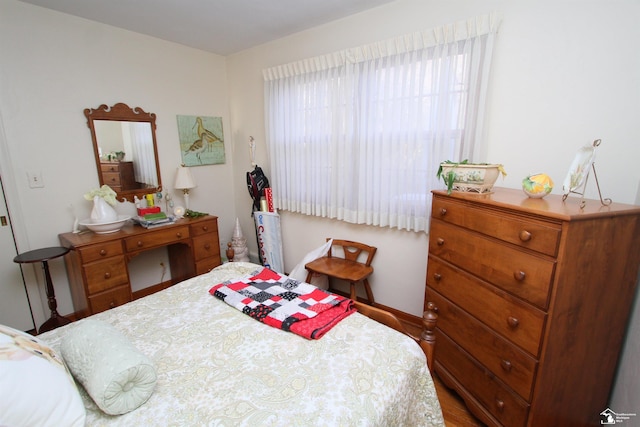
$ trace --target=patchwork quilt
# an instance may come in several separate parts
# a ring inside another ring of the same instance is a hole
[[[228,304],[253,318],[270,326],[294,333],[308,339],[319,339],[341,320],[356,311],[351,300],[341,296],[326,291],[307,283],[296,280],[280,274],[267,268],[263,268],[251,275],[239,279],[228,281],[215,285],[209,290],[210,294],[224,301]]]

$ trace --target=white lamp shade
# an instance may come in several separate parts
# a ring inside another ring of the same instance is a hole
[[[196,187],[196,184],[189,168],[180,165],[177,169],[174,186],[175,189],[188,190]]]

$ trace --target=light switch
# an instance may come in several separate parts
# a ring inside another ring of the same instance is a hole
[[[31,172],[27,172],[29,183],[29,187],[32,188],[43,188],[44,186],[44,182],[42,178],[42,172],[40,171],[29,171]]]

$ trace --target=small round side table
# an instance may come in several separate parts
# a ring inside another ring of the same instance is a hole
[[[16,256],[13,261],[17,263],[32,263],[41,262],[44,271],[46,283],[46,294],[48,298],[48,306],[51,311],[51,317],[40,326],[38,333],[46,332],[67,324],[72,322],[70,320],[60,315],[57,311],[57,302],[55,297],[55,293],[52,280],[49,269],[48,262],[49,260],[63,256],[69,252],[70,248],[60,247],[49,247],[25,252]]]

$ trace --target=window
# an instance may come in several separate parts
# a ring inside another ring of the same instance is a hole
[[[476,162],[483,149],[481,137],[484,105],[491,51],[496,25],[492,16],[486,16],[440,28],[265,70],[265,118],[271,162],[271,183],[274,193],[274,204],[277,208],[306,214],[339,219],[352,223],[385,226],[418,231],[427,230],[430,211],[430,189],[442,187],[435,177],[440,161],[468,158]]]

